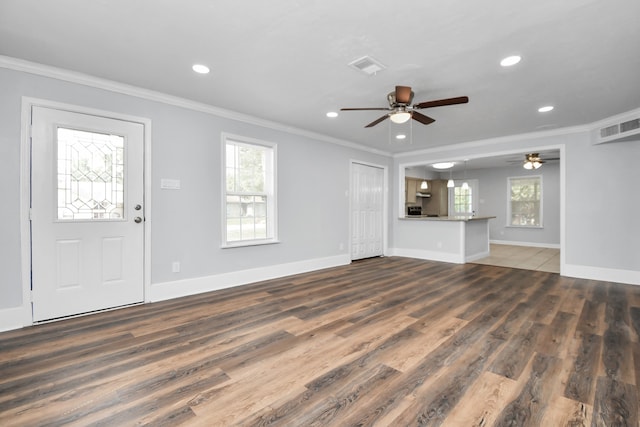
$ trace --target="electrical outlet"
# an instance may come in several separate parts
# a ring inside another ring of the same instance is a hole
[[[177,273],[180,272],[180,267],[181,269],[180,262],[176,261],[172,263],[172,271],[173,273]]]

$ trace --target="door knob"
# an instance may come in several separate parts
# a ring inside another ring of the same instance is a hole
[[[134,220],[135,223],[140,223],[142,222],[142,218],[140,217],[135,217]]]
[[[142,208],[140,204],[136,204],[134,208],[136,210],[141,210],[141,208]]]

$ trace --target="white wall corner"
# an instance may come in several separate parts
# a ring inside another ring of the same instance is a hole
[[[341,255],[282,264],[201,277],[168,282],[156,283],[150,285],[146,301],[151,302],[161,301],[176,298],[238,286],[317,270],[351,264],[350,254]]]
[[[604,281],[635,285],[640,285],[640,271],[614,269],[579,265],[569,264],[565,264],[562,274],[564,276],[593,280]]]

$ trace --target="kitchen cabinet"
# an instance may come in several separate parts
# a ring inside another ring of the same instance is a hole
[[[416,196],[419,186],[420,180],[416,178],[406,177],[405,180],[405,204],[414,204],[418,201]]]
[[[431,197],[422,201],[422,214],[432,216],[448,216],[448,193],[447,180],[442,180],[438,179],[436,180],[429,180],[429,192],[431,193]]]

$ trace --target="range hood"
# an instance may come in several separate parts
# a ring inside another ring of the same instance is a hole
[[[416,197],[429,198],[431,197],[431,193],[425,192],[417,192],[416,195]]]

